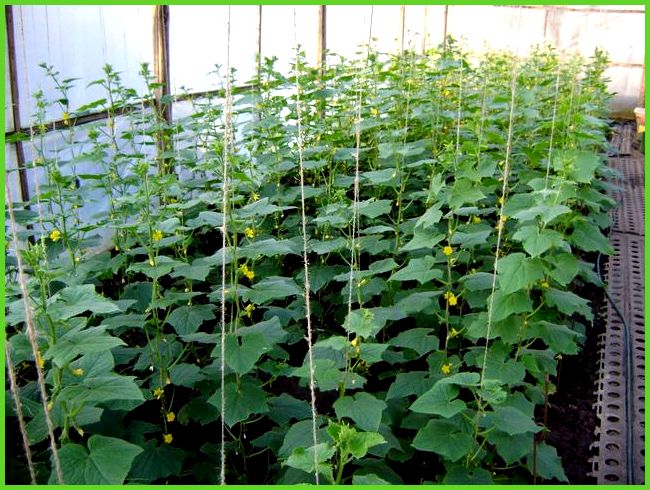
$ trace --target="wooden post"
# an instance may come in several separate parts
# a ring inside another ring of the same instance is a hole
[[[443,38],[443,44],[445,50],[446,48],[447,43],[448,25],[448,17],[449,5],[445,5],[444,12],[444,17]]]
[[[428,5],[424,5],[424,26],[422,44],[422,53],[425,53],[427,49],[428,25]]]
[[[641,79],[638,104],[639,107],[645,107],[645,63],[642,68]]]
[[[12,100],[12,115],[14,123],[14,131],[17,132],[21,126],[21,117],[19,103],[19,89],[16,64],[16,55],[15,36],[13,16],[13,7],[9,5],[5,6],[8,66],[10,81],[10,89]],[[25,166],[25,158],[24,149],[22,141],[15,142],[17,166],[19,177],[22,201],[26,202],[30,200],[27,174]]]
[[[318,23],[318,32],[317,55],[317,62],[319,74],[319,78],[322,74],[326,63],[326,52],[327,46],[326,42],[327,32],[327,11],[325,5],[319,6]]]
[[[257,74],[259,80],[261,76],[262,56],[262,26],[263,6],[259,4],[258,9],[258,17],[257,40]]]
[[[160,122],[170,125],[172,120],[172,106],[169,100],[170,90],[169,42],[169,6],[165,5],[154,5],[153,34],[154,58],[154,74],[156,83],[160,84],[155,93],[154,107]],[[170,169],[168,167],[169,159],[160,158],[160,155],[164,152],[172,149],[171,139],[168,131],[162,130],[157,133],[157,146],[159,157],[159,174],[169,173]]]

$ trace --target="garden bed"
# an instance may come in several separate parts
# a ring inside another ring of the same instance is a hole
[[[607,58],[598,51],[591,60],[561,60],[556,52],[539,50],[525,60],[494,52],[474,62],[452,42],[425,55],[384,56],[372,52],[362,61],[342,61],[320,72],[298,57],[294,75],[279,74],[266,59],[252,91],[235,91],[234,98],[194,100],[192,114],[171,124],[143,106],[153,100],[157,86],[143,68],[149,91],[140,100],[108,66],[101,84],[108,96],[75,112],[66,103],[71,82],[45,67],[61,90],[66,122],[56,151],[44,146],[44,120],[33,139],[33,164],[47,175],[29,211],[16,202],[16,220],[32,238],[22,254],[34,323],[27,319],[13,262],[9,260],[6,315],[10,347],[31,444],[44,480],[76,483],[219,483],[221,463],[227,483],[495,483],[568,482],[558,451],[563,428],[554,425],[574,403],[567,394],[554,395],[558,378],[578,382],[562,370],[593,331],[594,286],[602,286],[592,260],[613,250],[604,234],[613,202],[606,194],[604,113],[608,97],[602,77]],[[82,133],[71,121],[86,110],[106,109],[109,119]],[[91,221],[80,218],[90,196],[99,195],[109,208]],[[115,248],[91,256],[94,233],[111,230]],[[61,471],[49,467],[48,435],[57,442]],[[34,367],[41,373],[50,401],[39,400]],[[90,161],[101,171],[81,174],[77,167]],[[38,345],[30,345],[29,328],[38,334]],[[56,430],[48,434],[46,413]]]

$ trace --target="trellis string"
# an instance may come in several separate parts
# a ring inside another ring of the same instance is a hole
[[[29,295],[22,260],[19,249],[19,243],[17,226],[13,206],[13,199],[7,175],[5,173],[5,179],[7,210],[9,215],[13,242],[15,248],[18,273],[18,281],[22,296],[24,305],[27,336],[31,347],[37,373],[37,386],[38,384],[46,424],[49,437],[49,443],[53,458],[55,473],[59,484],[64,484],[64,482],[56,441],[54,434],[54,426],[49,413],[49,404],[47,392],[45,384],[45,377],[39,361],[41,357],[38,346],[37,335],[31,308],[29,301]]]
[[[313,355],[313,344],[311,318],[310,291],[309,266],[308,259],[307,235],[304,182],[303,141],[302,115],[300,95],[300,87],[298,67],[299,59],[299,50],[297,40],[297,31],[296,12],[295,7],[293,11],[294,37],[296,56],[294,67],[296,86],[296,102],[297,124],[297,146],[299,162],[299,167],[301,199],[301,224],[303,248],[302,252],[304,268],[304,290],[305,312],[307,327],[307,334],[306,339],[308,346],[309,380],[309,384],[311,401],[312,433],[315,483],[319,485],[318,458],[316,451],[317,441],[317,417],[315,383],[315,373]]]
[[[554,101],[552,115],[552,119],[548,154],[547,161],[545,180],[544,191],[547,191],[548,187],[548,183],[552,158],[553,146],[553,141],[555,129],[558,100],[559,93],[560,77],[560,66],[558,66],[556,78],[555,89]]]

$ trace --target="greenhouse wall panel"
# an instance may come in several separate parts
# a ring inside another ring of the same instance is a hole
[[[51,81],[45,78],[43,69],[37,65],[45,61],[61,74],[62,78],[79,78],[83,80],[69,92],[70,107],[75,108],[101,98],[102,90],[98,87],[86,87],[87,83],[100,77],[104,64],[111,64],[115,70],[123,73],[123,85],[139,89],[143,86],[138,74],[140,63],[152,61],[151,8],[140,6],[113,6],[107,7],[85,6],[16,6],[14,12],[16,39],[16,58],[19,84],[22,88],[20,95],[22,127],[30,124],[34,110],[33,94],[42,89],[49,100],[58,97]],[[54,120],[61,119],[64,111],[58,104],[48,107],[47,117]]]
[[[262,58],[278,57],[279,61],[275,65],[277,70],[283,73],[290,73],[292,60],[295,59],[295,39],[301,47],[310,63],[316,63],[317,57],[318,6],[264,6],[262,16]],[[294,9],[296,27],[294,40]],[[328,18],[328,26],[333,26]]]
[[[9,61],[8,52],[5,52],[5,67],[8,67],[5,71],[5,99],[4,103],[5,109],[5,131],[14,131],[14,126],[12,108],[13,101],[11,91],[9,69],[8,70]]]

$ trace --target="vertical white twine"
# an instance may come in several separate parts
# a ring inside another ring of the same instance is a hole
[[[63,476],[54,433],[54,427],[49,413],[48,404],[48,397],[45,382],[45,377],[42,369],[39,363],[40,356],[36,331],[31,309],[22,259],[19,251],[17,226],[13,206],[13,200],[7,174],[5,174],[5,181],[7,210],[9,214],[13,241],[16,253],[17,266],[18,270],[18,281],[22,295],[25,313],[25,321],[28,339],[30,343],[37,373],[37,383],[39,388],[44,415],[49,437],[49,443],[52,454],[56,476],[59,484],[64,484]]]
[[[503,176],[503,182],[501,194],[501,200],[497,225],[497,241],[493,269],[493,277],[490,298],[488,306],[488,317],[486,333],[486,342],[480,378],[480,388],[484,388],[489,343],[493,319],[494,297],[496,286],[498,269],[498,265],[504,226],[504,209],[508,187],[508,182],[510,171],[510,158],[512,150],[512,141],[514,121],[514,109],[516,96],[517,80],[518,58],[518,48],[518,44],[513,63],[511,85],[511,94],[509,120]],[[521,5],[519,11],[518,37],[519,39],[521,24]]]
[[[220,366],[221,380],[221,398],[220,402],[221,416],[221,422],[220,469],[220,484],[225,486],[225,412],[226,408],[225,391],[225,349],[226,327],[226,263],[228,196],[228,170],[229,146],[231,142],[232,92],[230,68],[230,45],[231,11],[229,5],[228,10],[227,33],[226,80],[224,123],[224,135],[222,165],[222,254],[221,281],[221,356]]]
[[[31,482],[32,485],[36,485],[37,481],[32,458],[32,454],[23,415],[22,400],[21,402],[19,389],[17,385],[16,376],[11,355],[11,351],[9,342],[5,340],[5,350],[6,362],[10,384],[10,390],[14,399],[15,406],[19,429],[21,435]]]
[[[558,100],[559,93],[560,75],[560,68],[558,65],[557,71],[555,87],[555,93],[553,109],[552,116],[552,123],[549,144],[549,148],[547,161],[544,191],[547,191],[548,187],[548,183],[550,172],[550,168],[552,159],[553,145],[553,141],[555,129]]]
[[[307,245],[307,236],[304,183],[303,143],[302,112],[301,108],[299,74],[298,70],[299,52],[297,40],[297,32],[296,11],[294,7],[293,13],[294,35],[294,39],[296,54],[296,58],[294,66],[294,71],[296,83],[296,100],[297,122],[298,135],[297,136],[297,145],[299,161],[299,166],[301,197],[301,225],[303,246],[304,284],[305,311],[307,327],[307,334],[306,338],[308,346],[309,380],[309,384],[311,399],[312,425],[312,433],[315,483],[319,485],[318,458],[316,453],[317,437],[317,419],[315,384],[315,373],[313,357],[313,345],[311,320],[310,287]]]

